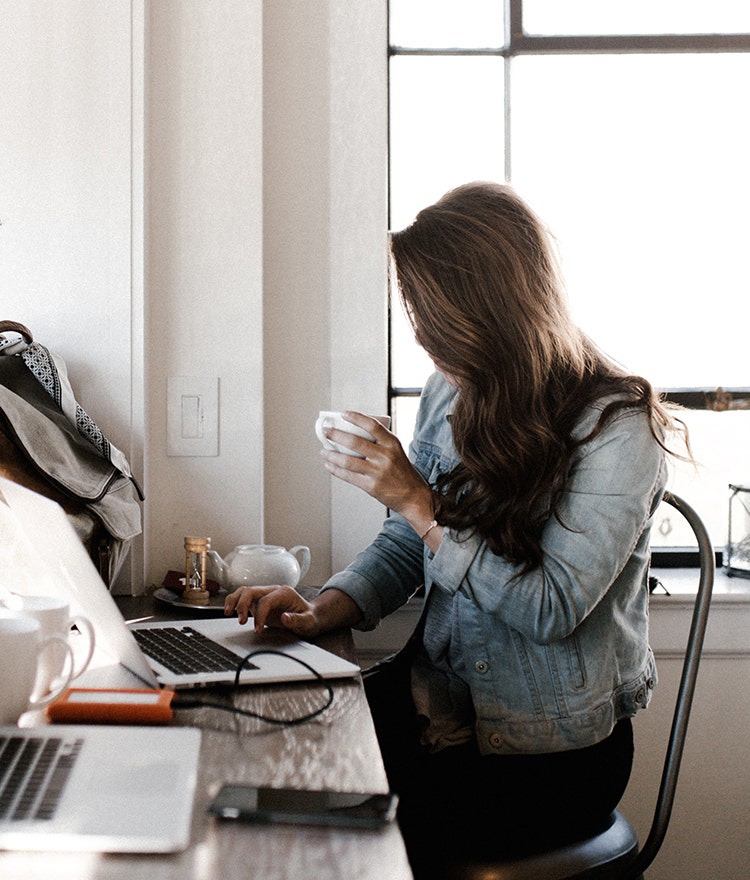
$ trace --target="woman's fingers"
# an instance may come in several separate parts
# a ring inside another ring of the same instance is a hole
[[[271,585],[252,587],[240,587],[228,596],[225,601],[224,612],[227,617],[236,614],[240,624],[245,624],[251,616],[254,620],[255,631],[260,631],[266,626],[283,626],[282,615],[286,612],[298,613],[309,611],[309,605],[293,588],[286,586]]]
[[[352,431],[344,430],[334,427],[323,428],[323,432],[327,439],[341,447],[349,449],[366,458],[370,457],[374,446],[388,443],[390,439],[396,440],[394,435],[376,419],[358,412],[347,411],[342,414],[346,421],[368,433],[372,439],[368,437],[362,437]]]

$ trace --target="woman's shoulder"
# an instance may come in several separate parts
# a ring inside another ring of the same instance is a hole
[[[440,372],[436,371],[430,375],[425,383],[420,400],[420,417],[424,420],[428,419],[435,415],[450,415],[456,393],[456,388],[450,384]]]
[[[448,383],[440,372],[435,372],[427,379],[420,397],[420,402],[416,420],[412,445],[419,443],[445,447],[452,446],[452,435],[450,425],[450,421],[456,389]]]
[[[603,417],[607,414],[606,420],[601,426],[600,430],[596,432],[597,436],[606,435],[624,430],[630,433],[648,435],[653,435],[650,415],[646,407],[626,393],[609,393],[596,398],[584,407],[572,432],[574,439],[585,441],[600,424]]]

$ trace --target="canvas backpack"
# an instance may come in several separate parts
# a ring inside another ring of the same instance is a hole
[[[63,507],[106,584],[111,587],[127,556],[132,540],[142,532],[141,502],[143,494],[123,453],[109,441],[75,399],[68,378],[64,360],[34,340],[28,328],[14,321],[0,321],[0,474],[56,501]]]

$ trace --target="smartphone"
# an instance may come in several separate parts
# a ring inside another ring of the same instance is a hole
[[[333,826],[366,829],[383,827],[394,820],[398,798],[395,794],[342,792],[327,790],[284,789],[252,786],[237,784],[225,784],[207,807],[209,812],[223,819],[252,821],[257,822]]]

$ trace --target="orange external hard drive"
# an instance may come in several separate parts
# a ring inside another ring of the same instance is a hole
[[[146,724],[162,724],[171,721],[173,713],[171,705],[175,692],[168,689],[159,690],[149,689],[101,689],[69,688],[46,709],[49,720],[54,723]]]

